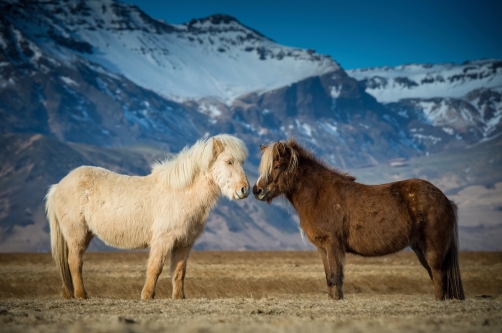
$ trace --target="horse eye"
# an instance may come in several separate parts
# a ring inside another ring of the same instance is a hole
[[[280,165],[277,165],[273,168],[275,169],[279,169],[280,167]]]
[[[230,165],[232,165],[232,161],[227,161],[226,163]]]

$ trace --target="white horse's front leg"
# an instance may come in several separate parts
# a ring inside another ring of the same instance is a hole
[[[189,245],[182,245],[177,247],[172,250],[171,255],[171,264],[170,268],[172,279],[173,290],[172,297],[174,299],[185,299],[184,288],[184,280],[186,271],[186,267],[189,254],[193,244]]]
[[[165,261],[168,252],[172,249],[173,245],[173,240],[163,238],[162,240],[158,240],[153,244],[151,246],[151,250],[149,256],[147,267],[147,275],[145,284],[141,294],[141,300],[147,300],[155,298],[155,289],[158,278],[162,271]]]

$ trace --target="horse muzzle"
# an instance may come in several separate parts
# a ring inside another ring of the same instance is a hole
[[[248,197],[250,192],[249,186],[244,186],[237,190],[235,191],[235,195],[237,199],[244,199]]]
[[[260,201],[266,201],[267,195],[268,193],[269,192],[262,188],[258,188],[257,185],[254,185],[253,189],[253,193],[256,199]]]

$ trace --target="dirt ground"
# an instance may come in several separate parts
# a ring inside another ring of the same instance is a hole
[[[344,292],[345,300],[336,302],[328,300],[321,260],[316,252],[300,251],[278,252],[251,252],[193,252],[189,260],[185,287],[187,300],[170,300],[171,288],[170,277],[167,269],[162,273],[157,287],[156,300],[144,302],[139,300],[145,274],[146,252],[87,253],[84,258],[84,279],[90,299],[65,301],[60,300],[60,280],[50,254],[0,254],[0,332],[276,332],[336,331],[341,332],[431,332],[502,332],[502,252],[462,252],[460,258],[462,275],[467,298],[465,301],[434,301],[432,282],[411,251],[378,258],[363,258],[349,255],[346,260]]]

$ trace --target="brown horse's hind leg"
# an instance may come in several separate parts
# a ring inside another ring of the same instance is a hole
[[[322,248],[318,247],[324,265],[329,297],[334,300],[339,300],[343,299],[343,289],[342,291],[344,274],[343,271],[343,264],[345,255],[344,251],[340,250],[337,245],[331,244],[327,244],[327,249]]]
[[[428,266],[430,269],[430,275],[434,285],[435,295],[435,300],[440,300],[444,299],[444,284],[447,282],[444,280],[443,267],[443,262],[445,258],[446,249],[444,245],[444,240],[440,241],[437,241],[438,237],[430,237],[425,240],[426,243],[419,247],[422,249],[423,256],[424,256]],[[437,240],[434,242],[431,240]]]
[[[435,294],[435,299],[440,300],[444,299],[444,284],[445,282],[443,278],[443,273],[441,268],[442,264],[444,258],[440,257],[435,253],[427,253],[427,261],[431,269],[433,284],[434,282]]]
[[[419,244],[423,251],[424,255],[431,272],[433,282],[435,291],[435,300],[444,300],[447,283],[448,282],[445,270],[445,261],[451,241],[451,224],[440,222],[446,219],[435,218],[433,213],[433,217],[429,218],[427,226],[424,231],[423,244]]]
[[[431,269],[428,264],[424,254],[421,248],[418,244],[412,244],[411,247],[417,256],[419,260],[419,261],[422,265],[427,271],[431,280],[433,279],[432,273]]]
[[[427,271],[434,285],[435,295],[435,299],[439,300],[443,299],[443,288],[444,280],[443,282],[442,263],[445,257],[440,253],[444,252],[433,248],[432,244],[423,244],[415,243],[410,245],[417,256],[419,260],[422,265]],[[423,249],[427,249],[424,251]]]
[[[189,254],[193,244],[189,244],[191,245],[180,246],[176,248],[171,251],[171,264],[170,268],[172,279],[173,288],[172,299],[185,299],[184,286],[184,280],[186,271],[186,267]]]

